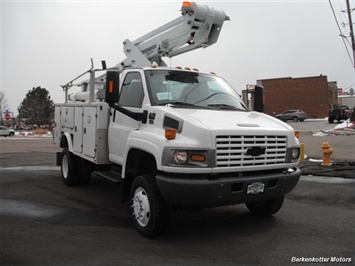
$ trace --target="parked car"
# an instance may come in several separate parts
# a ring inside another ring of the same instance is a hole
[[[9,136],[11,137],[15,135],[15,131],[11,128],[3,127],[5,126],[0,126],[0,136],[5,136],[5,137]]]
[[[287,110],[281,113],[282,114],[277,114],[275,117],[285,122],[288,120],[292,120],[295,122],[299,121],[302,122],[307,118],[306,112],[302,111],[304,110],[296,109],[298,110]]]
[[[328,118],[328,122],[331,123],[333,123],[335,119],[336,120],[339,122],[342,120],[347,120],[350,116],[350,110],[348,105],[334,105],[329,111]]]

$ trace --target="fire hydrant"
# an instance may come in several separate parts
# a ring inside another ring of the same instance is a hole
[[[322,165],[325,166],[331,166],[332,164],[330,160],[330,157],[333,152],[333,151],[330,146],[330,144],[326,141],[325,140],[322,144],[323,160],[323,161]]]

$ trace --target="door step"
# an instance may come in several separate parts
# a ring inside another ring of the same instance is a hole
[[[108,171],[96,171],[95,174],[108,180],[111,182],[116,183],[116,184],[121,183],[122,179],[121,172],[116,171],[112,170]]]

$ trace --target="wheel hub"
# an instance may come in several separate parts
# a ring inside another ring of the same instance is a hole
[[[66,179],[68,176],[68,170],[69,172],[68,168],[69,170],[68,160],[67,156],[64,155],[62,159],[62,169],[63,177]]]
[[[145,226],[148,224],[150,216],[150,206],[148,197],[146,191],[142,188],[137,188],[134,194],[134,196],[132,200],[134,205],[130,206],[133,208],[133,214],[136,220],[141,226]]]

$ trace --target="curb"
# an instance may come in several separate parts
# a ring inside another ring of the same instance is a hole
[[[332,160],[332,165],[330,166],[322,166],[322,160],[310,160],[308,159],[303,162],[300,162],[299,167],[302,171],[302,175],[324,176],[331,177],[340,177],[344,178],[355,179],[355,163],[354,161],[338,160]]]

